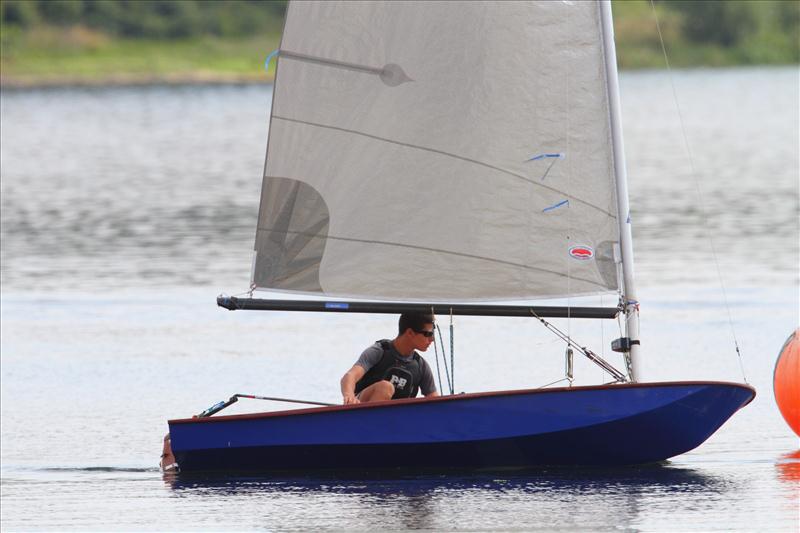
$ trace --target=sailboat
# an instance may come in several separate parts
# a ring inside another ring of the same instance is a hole
[[[527,316],[550,327],[549,317],[603,320],[624,316],[624,335],[613,343],[625,362],[621,371],[565,334],[564,342],[604,368],[615,381],[606,384],[473,393],[249,414],[212,416],[236,398],[194,417],[169,421],[172,452],[181,471],[222,470],[340,471],[348,469],[523,468],[541,465],[626,465],[661,461],[698,447],[756,394],[749,385],[723,382],[643,382],[626,173],[610,1],[479,2],[325,1],[290,2],[279,48],[249,296],[217,298],[226,309],[353,313],[433,312],[438,315]],[[616,307],[530,306],[528,302],[609,293],[620,297]],[[256,289],[294,294],[294,299],[255,299]]]

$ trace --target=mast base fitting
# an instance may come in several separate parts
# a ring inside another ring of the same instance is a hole
[[[612,351],[616,352],[625,353],[630,352],[632,345],[640,345],[640,340],[632,340],[628,337],[624,337],[613,340],[611,344]]]

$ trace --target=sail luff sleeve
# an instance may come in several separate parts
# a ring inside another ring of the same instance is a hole
[[[258,220],[265,216],[266,211],[264,190],[267,188],[267,174],[268,163],[270,159],[270,141],[272,138],[272,126],[274,119],[275,100],[276,88],[278,84],[278,80],[280,57],[278,52],[275,62],[275,71],[273,83],[273,87],[270,104],[270,114],[269,118],[266,148],[262,182],[262,192],[259,202]],[[250,286],[253,288],[258,287],[260,280],[256,279],[257,268],[260,250],[263,258],[264,251],[259,240],[259,233],[257,228],[256,233],[251,268],[251,275]],[[284,18],[284,22],[278,49],[279,52],[283,45],[284,38],[286,34],[290,16],[294,6],[295,2],[288,2]]]

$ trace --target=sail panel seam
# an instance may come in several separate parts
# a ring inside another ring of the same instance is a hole
[[[567,277],[559,272],[523,264],[459,252],[421,246],[408,244],[375,240],[333,236],[313,234],[305,232],[289,230],[280,230],[262,227],[257,227],[258,231],[262,231],[275,233],[296,235],[310,238],[327,239],[349,242],[353,242],[391,246],[435,252],[462,257],[480,260],[500,264],[521,268],[527,270],[537,271],[555,275],[562,277]],[[572,277],[585,282],[602,288],[608,290],[608,287],[596,281],[583,278]]]
[[[340,127],[285,117],[273,114],[272,118],[319,128],[329,129],[366,137],[372,139],[405,147],[434,153],[491,169],[506,175],[519,179],[528,183],[548,190],[552,192],[557,193],[596,210],[602,213],[612,219],[616,219],[616,216],[606,210],[587,201],[569,194],[554,187],[549,186],[508,170],[477,160],[436,149],[412,144],[390,139],[358,131]]]

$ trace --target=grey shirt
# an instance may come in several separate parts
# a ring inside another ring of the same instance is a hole
[[[366,372],[380,361],[383,355],[383,347],[377,342],[364,350],[358,360],[355,364],[362,367]],[[422,378],[421,376],[420,391],[426,396],[437,391],[431,369],[425,360],[420,355],[419,361]],[[412,363],[413,355],[407,357],[400,354],[396,350],[393,345],[390,349],[402,366]]]

